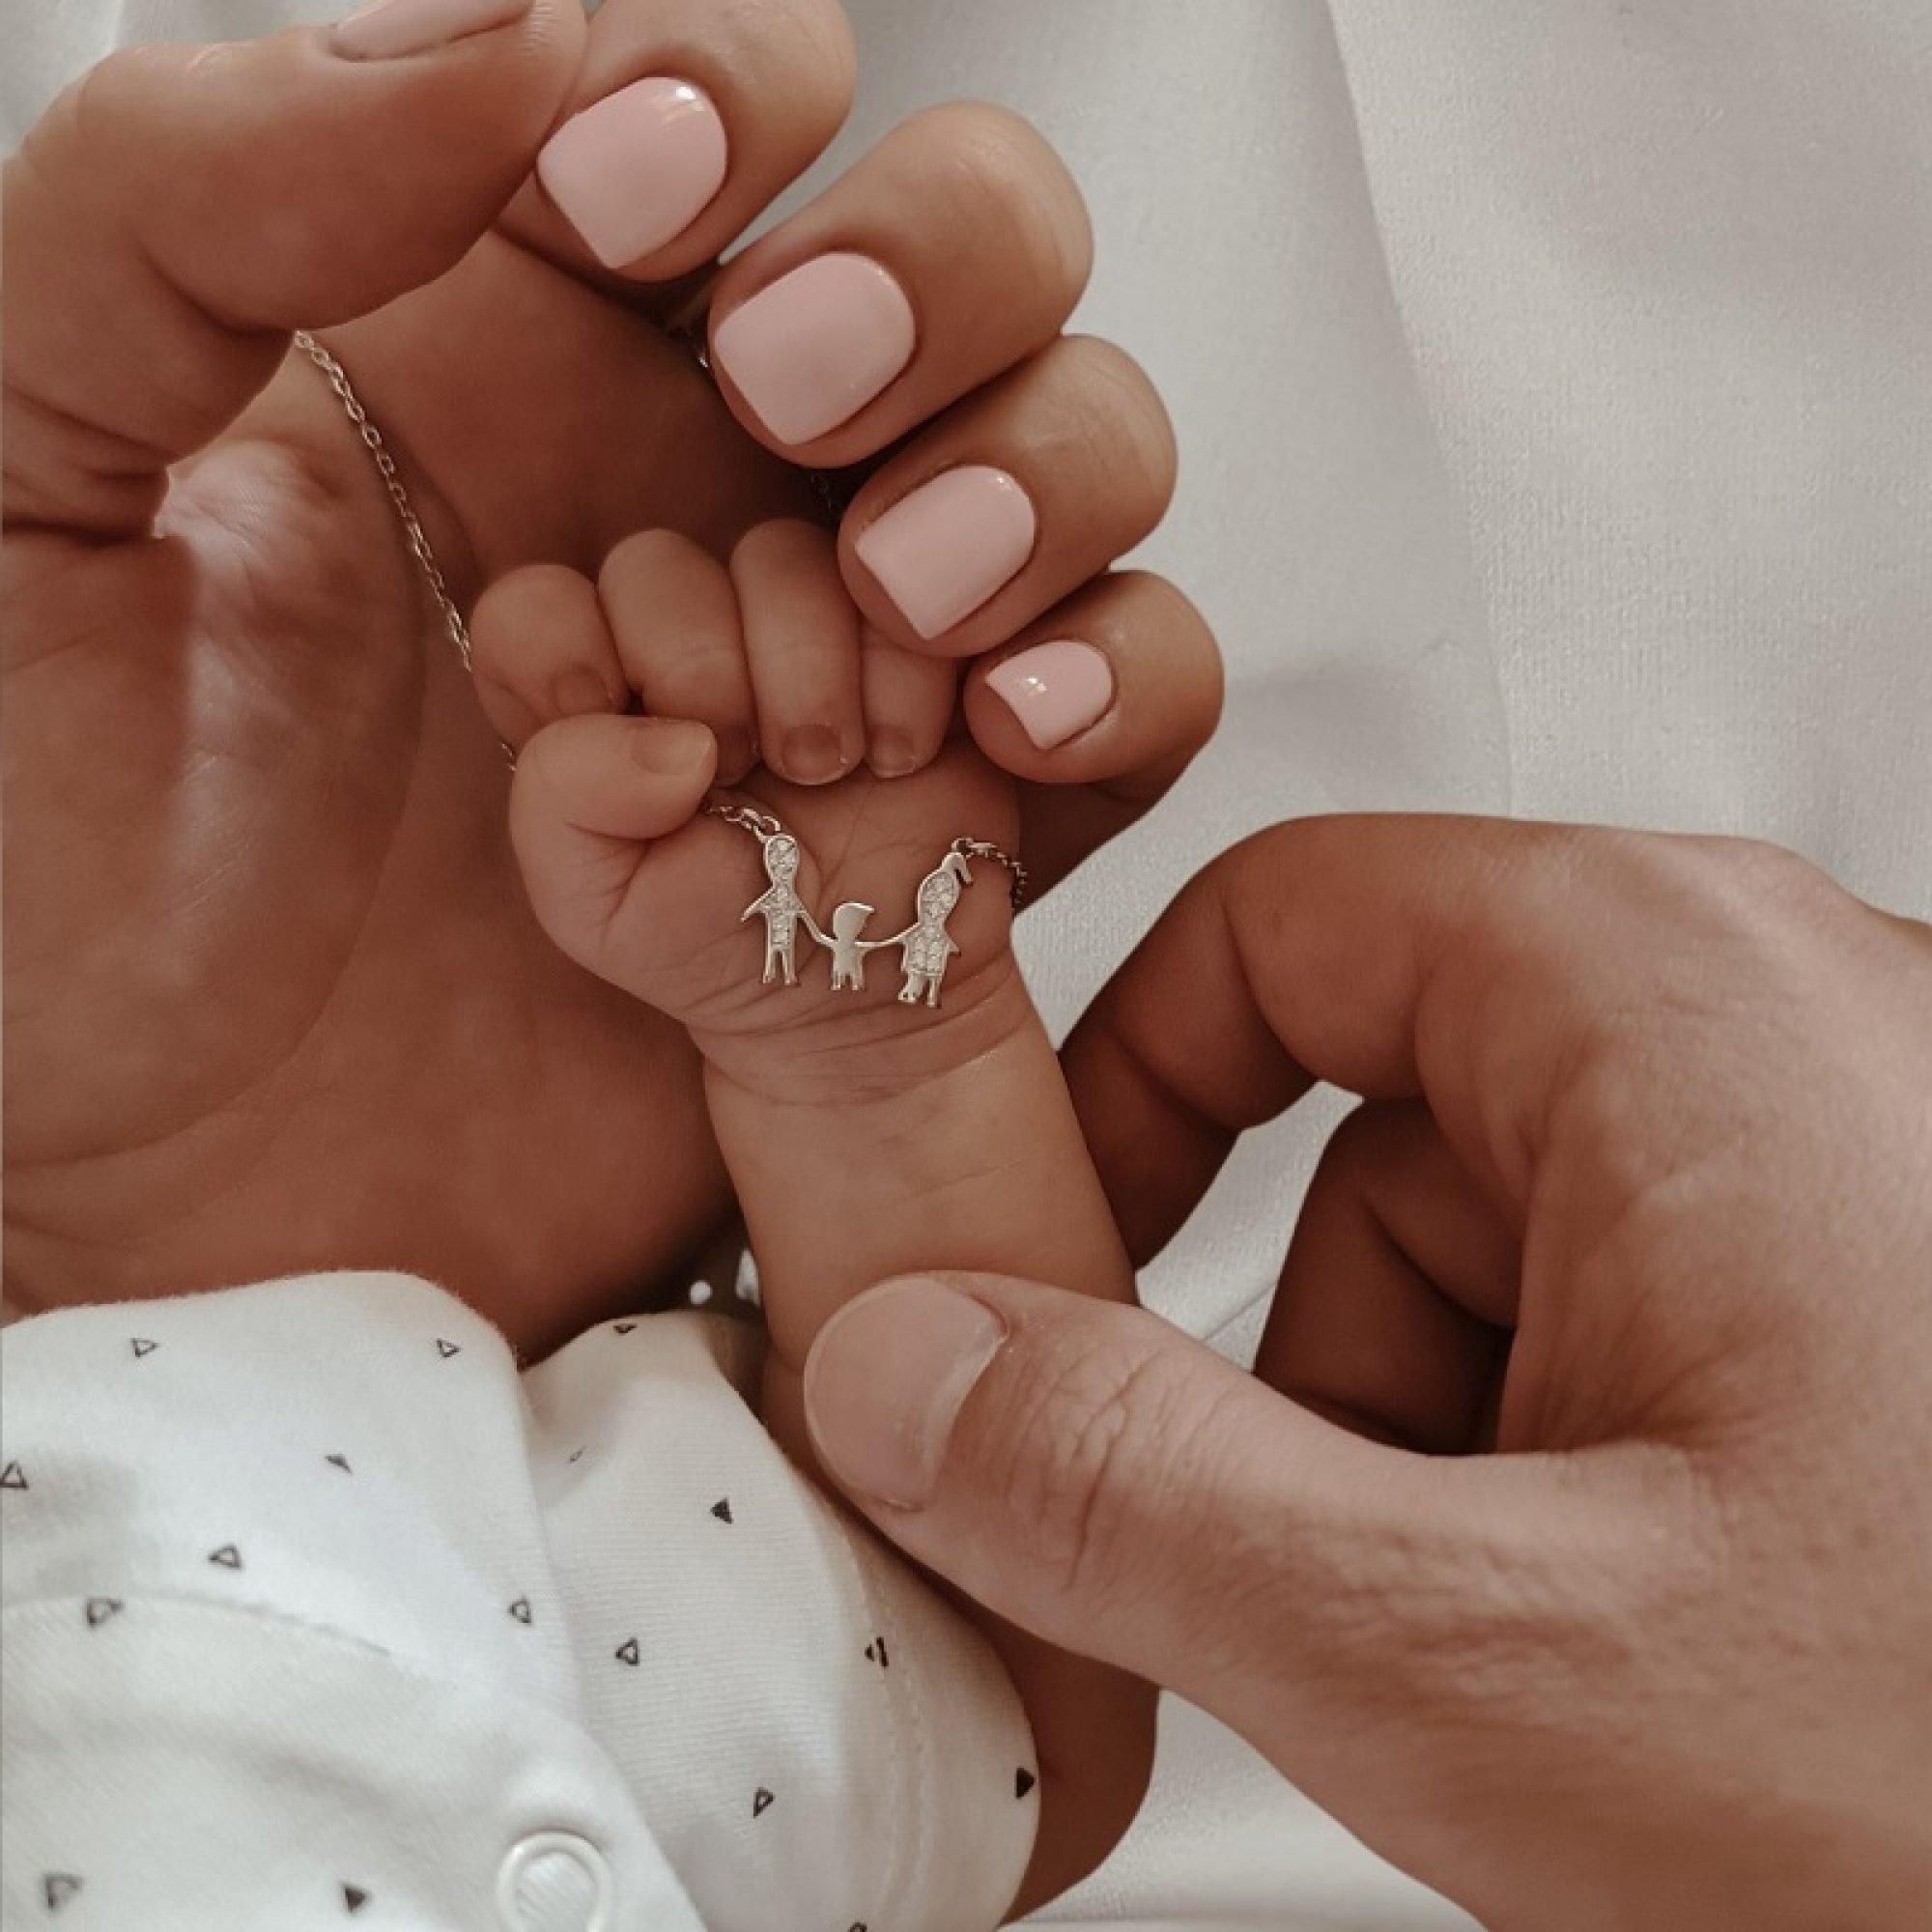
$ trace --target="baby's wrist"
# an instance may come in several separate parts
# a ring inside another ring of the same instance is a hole
[[[1038,1027],[1039,1022],[1009,945],[1002,942],[996,953],[955,967],[940,1006],[903,1001],[883,984],[840,990],[808,1025],[753,1029],[733,1024],[693,1027],[690,1034],[706,1066],[707,1083],[720,1083],[770,1106],[879,1109],[918,1098],[934,1081],[983,1061]],[[810,1000],[823,992],[815,985],[760,989],[760,1000]]]
[[[1081,1135],[1050,1039],[1014,969],[1008,989],[895,1043],[874,1037],[777,1068],[760,1065],[748,1080],[716,1062],[707,1068],[707,1095],[719,1143],[739,1192],[777,1351],[799,1368],[818,1328],[838,1308],[882,1279],[936,1267],[1042,1276],[1092,1293],[1120,1298],[1131,1293],[1131,1270]]]

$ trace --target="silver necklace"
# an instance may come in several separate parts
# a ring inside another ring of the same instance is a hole
[[[1009,872],[1011,904],[1016,911],[1026,896],[1029,876],[1020,861],[988,840],[958,838],[916,890],[913,922],[890,938],[867,939],[863,930],[876,909],[861,900],[844,901],[834,909],[828,930],[821,927],[795,889],[803,848],[772,812],[712,795],[700,810],[752,835],[758,842],[769,887],[741,915],[741,924],[758,917],[764,925],[763,984],[798,985],[796,940],[801,925],[816,945],[831,953],[831,984],[834,992],[864,992],[866,959],[873,952],[898,947],[903,981],[897,996],[900,1004],[937,1008],[948,966],[960,950],[947,929],[963,889],[973,883],[972,860],[990,860]],[[473,672],[470,637],[381,431],[366,411],[340,361],[308,330],[297,330],[293,341],[327,380],[370,455],[465,672]],[[504,756],[514,769],[515,753],[504,744]]]

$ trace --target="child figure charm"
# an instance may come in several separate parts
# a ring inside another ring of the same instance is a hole
[[[1016,909],[1026,894],[1026,871],[1017,860],[986,840],[957,838],[937,867],[925,875],[916,893],[914,923],[890,938],[866,939],[863,929],[876,908],[861,900],[843,901],[833,910],[829,932],[820,927],[795,888],[802,855],[798,840],[769,812],[712,800],[703,810],[750,833],[758,839],[769,886],[741,915],[741,923],[760,916],[766,927],[762,983],[797,986],[796,931],[802,923],[815,943],[831,952],[831,989],[836,992],[863,992],[867,953],[899,947],[904,980],[897,996],[900,1004],[937,1009],[949,964],[962,950],[947,928],[964,887],[973,884],[970,859],[991,859],[1012,874],[1012,902]]]
[[[813,929],[816,940],[833,952],[831,989],[864,991],[866,953],[895,945],[893,940],[867,941],[861,937],[865,923],[876,908],[860,901],[845,901],[834,909],[830,936]]]

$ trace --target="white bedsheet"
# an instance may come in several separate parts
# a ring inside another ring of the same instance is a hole
[[[1486,810],[1749,834],[1788,842],[1893,910],[1932,914],[1932,10],[1914,0],[850,0],[863,52],[861,105],[831,168],[921,101],[984,94],[1029,112],[1065,151],[1091,194],[1101,254],[1080,325],[1124,340],[1160,381],[1179,426],[1184,477],[1174,516],[1139,559],[1182,581],[1217,623],[1232,665],[1229,726],[1168,808],[1093,867],[1026,934],[1029,962],[1052,1018],[1065,1022],[1197,862],[1262,822],[1339,806]],[[1374,1862],[1198,1715],[1170,1707],[1156,1801],[1120,1856],[1056,1919],[1150,1927],[1440,1928],[1465,1922]],[[1158,1307],[1236,1352],[1250,1340],[1316,1135],[1306,1120],[1254,1139],[1146,1289]],[[328,11],[295,0],[65,0],[8,13],[0,107],[11,137],[55,82],[120,39],[234,35]]]

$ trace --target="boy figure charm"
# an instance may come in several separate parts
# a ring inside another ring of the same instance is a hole
[[[769,890],[753,902],[741,916],[741,923],[760,914],[765,923],[765,952],[761,983],[769,985],[781,974],[784,985],[796,986],[795,945],[797,924],[803,920],[815,939],[824,940],[794,887],[800,862],[800,846],[791,835],[781,832],[761,839],[763,863],[771,884]]]
[[[831,990],[864,991],[865,984],[865,954],[898,942],[892,940],[867,941],[861,937],[865,924],[875,909],[863,901],[845,901],[837,906],[832,914],[830,937],[813,927],[813,938],[833,952]]]

